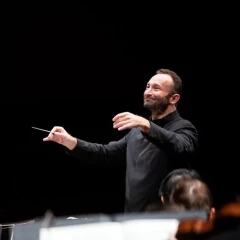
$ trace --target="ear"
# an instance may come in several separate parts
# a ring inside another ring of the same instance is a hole
[[[210,211],[209,216],[209,220],[213,220],[215,218],[215,214],[216,212],[215,208],[211,208]]]
[[[164,202],[164,198],[165,197],[161,196],[161,201],[164,205],[165,200]]]
[[[180,95],[178,94],[174,94],[170,97],[169,102],[174,105],[179,101],[180,97]]]

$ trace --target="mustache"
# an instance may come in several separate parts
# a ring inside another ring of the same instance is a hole
[[[147,99],[151,100],[155,100],[155,98],[148,97],[144,97],[144,100],[149,100]]]

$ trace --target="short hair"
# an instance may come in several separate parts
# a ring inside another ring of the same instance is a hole
[[[173,71],[168,69],[158,69],[156,72],[156,74],[165,74],[170,75],[170,76],[172,79],[174,83],[173,88],[172,94],[175,94],[176,93],[180,95],[182,94],[182,81],[181,79],[176,72]]]
[[[170,197],[170,195],[175,186],[177,182],[183,179],[196,179],[201,180],[201,178],[199,174],[194,170],[192,169],[180,168],[172,171],[164,178],[160,186],[159,193],[159,197],[163,196],[165,201],[168,202]]]
[[[212,196],[210,191],[207,185],[203,182],[199,180],[195,179],[181,179],[175,186],[171,194],[169,202],[172,204],[174,204],[182,206],[187,210],[203,210],[210,211],[210,210],[212,206]]]

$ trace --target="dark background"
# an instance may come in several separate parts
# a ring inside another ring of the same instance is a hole
[[[146,16],[126,8],[125,12],[109,11],[102,5],[95,5],[69,9],[49,9],[27,8],[10,15],[7,63],[8,78],[6,91],[2,89],[3,100],[1,105],[4,137],[2,137],[2,192],[1,205],[4,221],[24,219],[42,215],[48,209],[52,209],[55,215],[65,215],[100,212],[111,213],[123,211],[124,189],[124,163],[114,163],[110,166],[94,166],[66,155],[63,147],[54,143],[41,141],[48,134],[30,128],[33,126],[50,130],[55,126],[62,126],[71,134],[88,141],[102,143],[120,139],[127,131],[119,132],[112,128],[112,118],[118,113],[127,111],[148,117],[149,113],[143,107],[143,92],[147,82],[159,68],[168,68],[177,72],[183,80],[183,94],[178,108],[181,115],[194,123],[199,131],[201,152],[194,166],[209,185],[213,193],[216,207],[222,201],[226,191],[225,180],[234,175],[236,167],[232,167],[231,157],[226,157],[228,140],[224,128],[228,123],[228,119],[211,105],[221,97],[213,94],[219,84],[210,89],[211,79],[209,75],[199,76],[203,73],[201,64],[193,60],[194,48],[195,44],[185,34],[184,28],[175,35],[170,28],[164,28],[162,23],[158,23],[158,15],[151,14],[152,21],[156,20],[156,25],[145,21]]]

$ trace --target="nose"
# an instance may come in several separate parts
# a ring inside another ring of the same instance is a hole
[[[151,88],[149,88],[145,90],[145,95],[147,96],[151,96],[152,95],[152,91]]]

